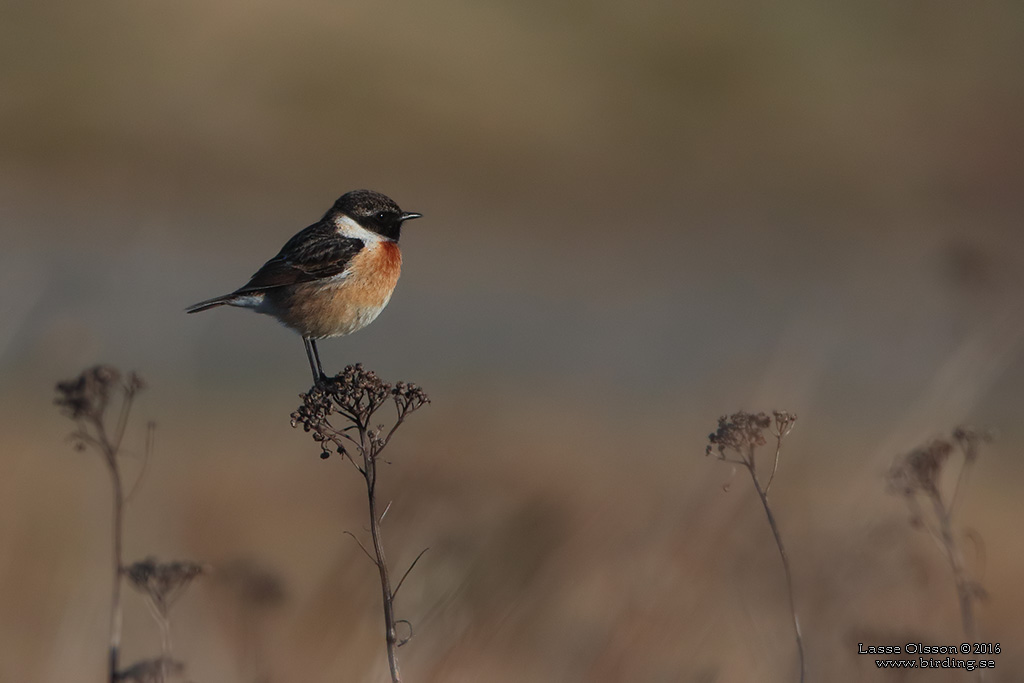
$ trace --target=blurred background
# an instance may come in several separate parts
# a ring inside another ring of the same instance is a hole
[[[390,306],[369,329],[319,345],[328,369],[359,361],[388,379],[420,382],[434,400],[396,435],[379,494],[393,503],[383,530],[394,573],[430,546],[397,602],[417,635],[400,653],[407,681],[795,681],[797,669],[783,574],[764,514],[745,474],[703,455],[719,414],[780,408],[798,413],[771,495],[792,563],[811,681],[963,681],[963,672],[879,673],[856,644],[962,643],[954,584],[940,551],[884,486],[892,459],[964,422],[999,431],[975,467],[957,517],[970,570],[991,595],[978,609],[981,640],[1003,643],[993,681],[1024,679],[1023,499],[1024,293],[1024,6],[1012,3],[770,2],[315,2],[37,3],[7,0],[0,10],[0,682],[103,680],[109,604],[110,484],[101,459],[67,443],[72,424],[52,405],[54,383],[101,361],[137,371],[148,381],[127,434],[125,471],[140,472],[145,420],[157,421],[156,447],[127,515],[125,557],[201,560],[217,571],[192,587],[173,610],[175,650],[195,682],[386,680],[377,574],[345,532],[365,533],[363,482],[342,459],[319,460],[317,446],[288,422],[310,380],[299,338],[270,319],[234,309],[184,316],[185,305],[237,288],[296,231],[315,221],[343,191],[368,186],[425,215],[403,233],[404,273]],[[124,663],[159,653],[159,635],[139,596],[126,590]]]

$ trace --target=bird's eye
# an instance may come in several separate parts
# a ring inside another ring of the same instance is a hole
[[[386,220],[388,215],[387,212],[381,211],[376,214],[376,219],[380,221],[384,221]]]

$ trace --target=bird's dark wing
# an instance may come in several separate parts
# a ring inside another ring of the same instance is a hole
[[[290,239],[276,256],[268,261],[255,273],[247,284],[234,293],[244,293],[308,282],[337,275],[344,272],[353,256],[363,249],[365,243],[360,239],[338,235],[337,228],[324,220],[305,228]]]

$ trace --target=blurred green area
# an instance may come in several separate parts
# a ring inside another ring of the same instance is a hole
[[[265,318],[233,310],[185,317],[186,304],[233,289],[345,190],[369,186],[426,215],[404,234],[405,273],[389,308],[370,329],[320,345],[327,365],[362,361],[388,378],[421,382],[435,399],[399,436],[385,483],[394,499],[386,541],[398,564],[433,546],[404,589],[399,613],[417,625],[417,637],[403,651],[409,681],[790,681],[792,656],[777,558],[755,498],[739,480],[722,495],[727,468],[702,457],[705,436],[721,413],[779,407],[801,415],[772,493],[791,553],[812,672],[820,680],[865,680],[874,675],[854,653],[858,639],[959,641],[955,598],[940,555],[882,488],[891,458],[962,421],[994,426],[1001,435],[979,464],[960,520],[986,541],[971,561],[992,597],[978,617],[985,640],[1022,643],[1024,545],[1019,541],[1024,342],[1024,127],[1024,9],[1018,4],[779,2],[498,3],[322,2],[35,3],[7,0],[0,13],[0,681],[99,680],[106,618],[107,484],[99,461],[71,452],[52,400],[52,384],[100,361],[138,369],[151,384],[138,412],[159,422],[157,451],[129,517],[128,556],[186,557],[226,567],[247,558],[280,576],[286,597],[274,611],[255,614],[212,581],[181,601],[176,643],[195,681],[370,679],[384,670],[372,569],[341,530],[361,528],[358,481],[287,426],[308,372],[297,337]],[[128,657],[152,653],[158,641],[140,604],[126,615]],[[994,680],[1020,678],[1024,657],[1008,647]]]

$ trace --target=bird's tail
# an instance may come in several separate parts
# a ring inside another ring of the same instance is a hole
[[[195,313],[219,306],[231,304],[234,295],[230,294],[216,297],[194,304],[186,308],[186,313]]]
[[[232,293],[212,298],[195,304],[186,308],[186,313],[193,313],[224,305],[246,308],[258,308],[263,302],[265,294],[263,291],[237,291]]]

